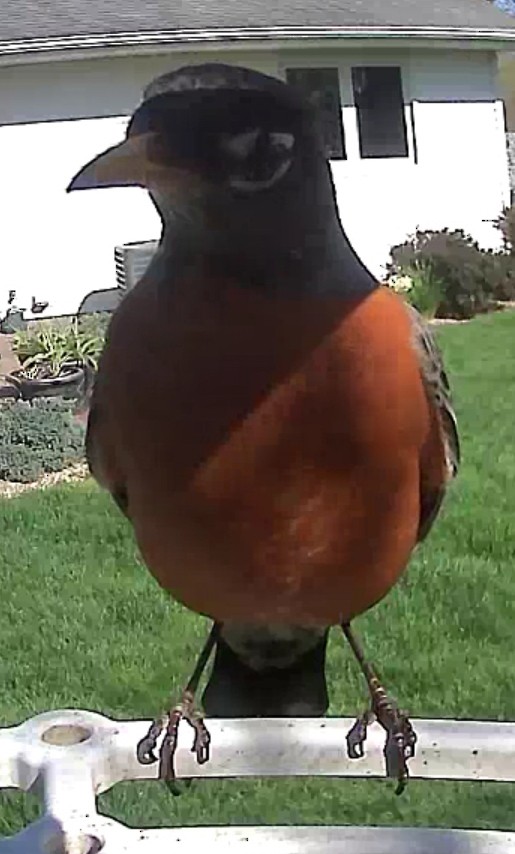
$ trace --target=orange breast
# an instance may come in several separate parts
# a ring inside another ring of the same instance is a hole
[[[173,295],[135,291],[116,320],[102,369],[106,419],[105,428],[128,490],[130,514],[142,555],[158,581],[189,608],[219,619],[328,624],[351,618],[383,597],[403,571],[416,541],[419,518],[420,458],[434,424],[422,385],[405,309],[394,294],[382,288],[361,301],[275,297],[218,283],[217,290],[193,282]]]

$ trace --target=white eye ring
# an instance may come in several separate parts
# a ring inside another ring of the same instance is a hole
[[[260,128],[256,128],[245,132],[233,135],[223,134],[221,138],[221,145],[222,149],[231,156],[239,160],[243,160],[247,159],[255,148],[259,137],[262,132]],[[269,132],[268,137],[272,148],[289,152],[293,149],[295,138],[292,133],[284,132]]]
[[[291,166],[292,160],[293,159],[289,158],[282,162],[274,174],[268,179],[261,181],[253,181],[242,178],[235,177],[231,177],[229,183],[233,189],[249,192],[255,192],[267,189],[271,187],[283,177]]]

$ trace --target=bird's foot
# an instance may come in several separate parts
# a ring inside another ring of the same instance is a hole
[[[393,704],[389,711],[381,716],[377,713],[377,719],[386,731],[387,735],[384,750],[387,776],[397,780],[396,794],[400,795],[404,790],[409,779],[408,760],[414,757],[417,737],[408,716]]]
[[[194,670],[182,694],[181,701],[167,713],[162,715],[153,721],[146,735],[137,745],[137,757],[139,762],[144,765],[152,764],[159,760],[159,778],[168,785],[173,794],[181,794],[177,785],[174,760],[177,747],[179,723],[182,719],[186,720],[194,731],[194,740],[192,748],[200,765],[206,763],[210,757],[210,736],[201,713],[195,706],[195,694],[202,674],[207,664],[219,634],[220,624],[214,623],[197,659]],[[165,733],[157,757],[155,753],[158,740],[164,729]],[[185,784],[190,785],[190,779]]]
[[[146,736],[137,745],[137,757],[140,763],[145,765],[154,763],[159,760],[159,778],[168,784],[172,784],[172,791],[177,794],[176,787],[175,754],[177,749],[179,724],[181,720],[187,721],[194,731],[194,739],[192,749],[199,764],[205,764],[210,759],[210,736],[202,715],[195,706],[193,692],[185,690],[179,703],[167,713],[154,720]],[[164,729],[165,733],[157,757],[155,753],[158,740]]]
[[[369,724],[376,718],[387,733],[384,751],[387,776],[398,780],[396,794],[401,794],[405,788],[409,777],[407,761],[414,756],[417,737],[406,714],[400,711],[396,703],[389,696],[383,687],[375,669],[367,660],[359,640],[348,622],[344,622],[341,626],[355,656],[366,679],[372,701],[370,710],[357,719],[347,736],[347,746],[349,758],[361,758],[364,754],[364,745]]]
[[[405,713],[399,710],[395,702],[391,700],[382,688],[376,688],[372,698],[372,708],[359,717],[347,735],[347,746],[349,758],[363,758],[368,726],[376,719],[385,730],[387,735],[384,750],[387,776],[397,780],[396,794],[400,795],[405,789],[409,776],[407,761],[414,756],[417,737],[409,719]]]

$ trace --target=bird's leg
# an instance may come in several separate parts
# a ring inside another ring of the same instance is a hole
[[[367,681],[371,697],[371,709],[358,718],[346,737],[349,758],[361,758],[364,754],[363,746],[366,739],[368,725],[376,718],[386,731],[387,735],[384,751],[387,776],[396,778],[398,783],[396,793],[400,795],[405,788],[409,775],[406,761],[414,756],[417,737],[407,716],[389,696],[383,687],[376,671],[366,659],[359,641],[348,623],[342,623],[342,630],[349,643]]]
[[[201,677],[219,635],[220,624],[214,623],[199,656],[192,674],[182,694],[180,702],[168,712],[155,719],[151,725],[146,736],[137,745],[137,757],[140,763],[146,765],[156,762],[158,758],[154,752],[160,735],[164,729],[165,733],[159,752],[159,779],[172,784],[176,779],[174,760],[176,750],[179,724],[182,719],[186,720],[194,731],[194,740],[192,748],[200,765],[210,760],[210,735],[205,725],[202,715],[195,706],[195,694]]]

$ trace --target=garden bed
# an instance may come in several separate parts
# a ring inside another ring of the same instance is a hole
[[[428,320],[468,320],[477,315],[489,313],[513,307],[515,299],[515,251],[507,225],[514,214],[511,209],[502,213],[497,224],[503,236],[503,246],[499,251],[485,250],[469,235],[461,230],[419,230],[404,242],[392,247],[386,284],[399,293]]]
[[[90,395],[109,317],[90,315],[86,316],[33,322],[25,329],[13,335],[0,334],[0,496],[10,497],[26,490],[83,478],[87,475],[84,460],[84,436]]]

